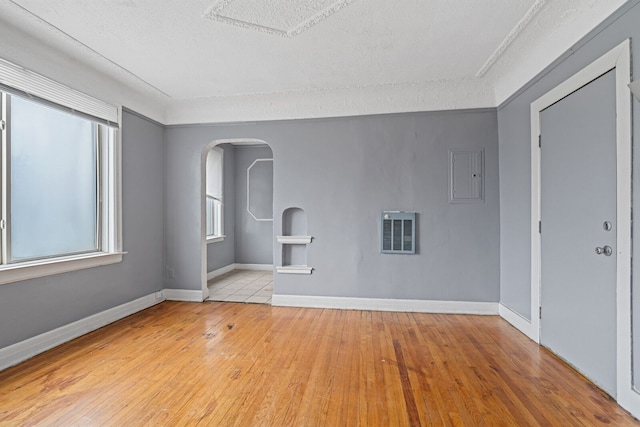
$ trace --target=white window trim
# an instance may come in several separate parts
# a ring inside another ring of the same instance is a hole
[[[0,266],[0,285],[121,262],[124,254],[122,247],[122,163],[120,133],[118,128],[122,120],[122,109],[99,100],[4,60],[0,58],[0,84],[38,97],[107,122],[117,130],[110,134],[114,137],[108,141],[112,149],[105,149],[103,167],[103,187],[104,207],[102,212],[104,220],[102,224],[103,247],[101,252],[49,258]]]
[[[11,264],[0,267],[0,285],[41,277],[79,270],[121,262],[123,256],[127,252],[115,252],[111,253],[101,252],[88,254],[77,256],[62,257],[17,264]]]
[[[121,113],[120,108],[102,101],[73,89],[5,60],[0,58],[0,84],[16,89],[23,92],[92,116],[102,119],[111,123],[121,123]]]
[[[217,146],[213,146],[209,151],[215,150],[217,152],[222,156],[221,169],[220,173],[222,186],[221,192],[222,196],[219,201],[221,205],[220,220],[220,230],[222,234],[218,235],[207,235],[205,226],[205,237],[206,243],[213,243],[217,242],[224,241],[226,234],[224,233],[225,229],[224,201],[225,197],[224,190],[224,161],[225,157],[224,150]],[[208,171],[206,167],[206,159],[205,162],[205,180],[207,179],[207,175]],[[205,187],[205,202],[208,195],[206,192],[206,184]],[[206,211],[205,213],[205,220],[206,218]]]

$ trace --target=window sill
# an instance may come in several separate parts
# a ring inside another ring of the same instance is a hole
[[[122,256],[127,252],[118,252],[116,253],[94,253],[85,255],[55,258],[24,263],[7,265],[0,267],[0,284],[6,284],[41,277],[79,270],[89,268],[122,262]]]
[[[227,235],[223,235],[221,236],[211,236],[206,237],[206,242],[207,244],[212,243],[223,241],[226,236]]]

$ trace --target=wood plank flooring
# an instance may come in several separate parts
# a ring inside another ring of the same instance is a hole
[[[555,426],[640,425],[613,400],[543,348],[536,345],[498,317],[287,308],[247,304],[165,302],[58,347],[10,369],[0,372],[0,425],[19,426],[338,426]]]

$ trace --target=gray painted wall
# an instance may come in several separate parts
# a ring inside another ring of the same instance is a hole
[[[501,299],[502,303],[528,319],[531,319],[530,278],[531,266],[530,235],[530,103],[562,82],[626,39],[632,38],[632,68],[637,77],[640,69],[640,1],[630,1],[622,9],[623,13],[617,13],[583,40],[564,58],[545,71],[519,94],[500,107],[498,113],[500,161],[500,229]],[[640,285],[638,278],[640,258],[633,257],[633,307],[635,312],[640,309]],[[633,141],[640,141],[640,102],[633,100]],[[636,212],[640,205],[640,175],[634,172],[633,185],[633,208]],[[635,367],[640,363],[640,340],[636,339],[634,355]],[[637,243],[640,236],[637,226],[633,233],[633,249],[637,254]],[[634,150],[633,167],[636,171],[640,165],[638,150]],[[640,316],[634,316],[634,330],[640,330]],[[640,369],[636,369],[636,383],[640,382]]]
[[[7,346],[141,297],[162,289],[162,267],[164,235],[163,226],[163,182],[164,168],[163,127],[126,111],[123,114],[122,134],[123,222],[124,250],[128,252],[121,263],[9,284],[0,286],[0,348]]]
[[[184,132],[183,128],[175,127],[165,129],[165,253],[165,267],[174,270],[174,279],[165,276],[165,288],[202,290],[203,273],[206,273],[207,266],[202,267],[202,252],[207,250],[203,240],[202,218],[205,211],[201,200],[202,194],[202,151],[213,140],[209,136]]]
[[[495,110],[443,112],[297,121],[267,122],[258,124],[177,126],[166,129],[166,168],[167,264],[175,267],[176,279],[167,287],[200,290],[200,177],[198,172],[203,148],[212,140],[231,138],[258,138],[270,144],[274,156],[274,218],[281,218],[283,210],[293,206],[303,208],[307,214],[308,231],[315,238],[308,251],[308,263],[316,269],[311,276],[275,275],[275,292],[281,294],[475,301],[499,301],[499,229],[497,123]],[[483,204],[447,204],[447,149],[467,147],[485,147],[486,163],[486,199]],[[418,253],[414,255],[380,255],[379,250],[379,217],[382,210],[418,211]],[[275,263],[281,262],[281,247],[274,242]],[[281,223],[275,223],[275,235],[280,233]]]
[[[564,60],[542,73],[542,77],[516,97],[500,107],[498,112],[500,156],[501,276],[501,302],[530,320],[530,275],[531,271],[530,234],[530,160],[530,103],[550,90],[629,37],[640,39],[640,7],[636,1],[635,6],[623,16],[599,29],[596,35]],[[632,45],[633,55],[633,68],[638,71],[640,54],[636,43]],[[639,110],[634,100],[636,107],[634,113],[634,123],[639,123]],[[639,126],[635,125],[634,140],[637,140]],[[638,188],[636,177],[633,187]],[[638,160],[636,155],[634,166]]]
[[[316,237],[308,250],[308,263],[316,269],[311,276],[275,276],[277,294],[322,295],[484,301],[500,301],[525,317],[530,319],[530,198],[529,103],[628,37],[640,38],[640,7],[637,0],[628,2],[626,13],[608,21],[497,111],[493,111],[443,112],[233,125],[179,126],[166,128],[128,112],[123,112],[123,205],[124,249],[129,252],[122,263],[0,286],[0,348],[9,345],[148,294],[166,288],[200,290],[202,275],[202,217],[200,189],[202,149],[212,140],[224,138],[257,138],[266,140],[274,151],[274,218],[280,219],[285,208],[295,206],[306,209],[309,233]],[[446,203],[446,150],[467,147],[484,147],[486,156],[486,202],[478,205],[450,205]],[[413,256],[378,254],[378,216],[383,208],[418,211],[418,254]],[[234,237],[207,252],[207,267],[209,271],[235,261]],[[227,236],[233,232],[235,202],[225,206]],[[640,137],[640,104],[634,100],[634,141]],[[638,43],[633,44],[633,68],[640,70]],[[163,274],[163,263],[175,269],[175,279],[169,280]],[[225,182],[233,183],[235,170],[225,168]],[[498,201],[498,145],[500,150],[500,205]],[[635,341],[635,361],[640,363],[640,339]],[[274,243],[276,263],[281,261],[281,246]],[[633,306],[640,309],[640,291],[635,291]],[[640,330],[640,316],[634,316],[634,329]],[[634,189],[640,188],[639,176],[634,174]],[[634,154],[633,165],[638,168],[640,154]],[[275,235],[280,233],[281,222],[275,221]],[[632,270],[638,271],[639,257],[635,257]],[[638,209],[639,197],[634,193],[634,209]]]
[[[257,221],[247,212],[247,168],[257,159],[271,159],[273,155],[271,149],[267,146],[237,146],[235,160],[236,205],[235,240],[235,262],[245,264],[273,264],[273,222],[265,221]],[[273,183],[264,182],[267,191],[273,193]],[[259,197],[259,193],[253,195]]]
[[[229,265],[235,263],[235,239],[236,209],[235,158],[235,149],[233,145],[229,144],[221,144],[218,147],[223,149],[223,191],[224,213],[224,233],[226,237],[223,241],[210,243],[207,244],[207,273]]]

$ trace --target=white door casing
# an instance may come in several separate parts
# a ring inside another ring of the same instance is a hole
[[[616,235],[616,145],[615,70],[611,70],[541,112],[541,173],[540,202],[542,226],[541,235],[541,269],[540,302],[542,313],[540,321],[540,344],[548,348],[612,396],[616,396],[616,276],[617,272]]]
[[[640,417],[640,395],[633,389],[632,370],[631,292],[631,174],[632,170],[631,145],[631,95],[627,85],[630,81],[630,40],[625,40],[583,69],[532,103],[531,110],[531,319],[527,329],[522,331],[535,341],[540,343],[540,321],[538,314],[540,307],[540,275],[541,243],[539,231],[540,211],[540,150],[538,143],[540,132],[540,112],[608,71],[615,69],[616,77],[616,170],[617,188],[616,238],[617,242],[616,291],[617,330],[616,357],[617,400],[620,405],[631,412],[635,417]]]

